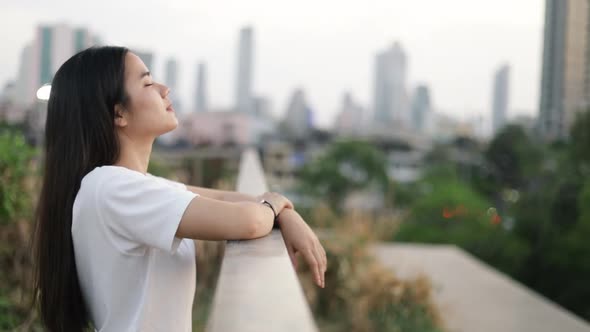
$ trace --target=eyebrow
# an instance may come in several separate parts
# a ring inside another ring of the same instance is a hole
[[[151,76],[151,75],[150,71],[145,71],[147,72],[143,72],[140,77],[140,79],[141,79],[147,76]]]

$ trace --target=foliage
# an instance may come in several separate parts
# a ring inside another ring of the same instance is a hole
[[[319,290],[313,283],[310,270],[302,261],[299,262],[301,283],[322,331],[433,331],[442,331],[442,322],[437,309],[432,302],[431,286],[427,278],[423,277],[409,280],[400,279],[391,271],[381,265],[370,252],[370,245],[380,238],[383,228],[373,226],[376,221],[366,215],[349,215],[322,237],[322,242],[328,255],[328,268],[326,274],[326,288]],[[313,218],[324,219],[334,212],[324,207],[312,212]]]
[[[423,189],[424,194],[415,200],[406,219],[401,223],[400,228],[394,239],[400,241],[424,242],[429,243],[448,243],[457,245],[506,272],[511,272],[518,267],[528,252],[528,248],[524,242],[514,237],[503,227],[503,218],[487,199],[476,192],[467,184],[463,182],[448,168],[435,168],[416,186]]]
[[[408,218],[401,223],[399,232],[395,238],[408,241],[454,243],[469,251],[488,263],[586,319],[590,319],[590,307],[587,303],[590,288],[585,284],[590,277],[590,269],[587,257],[590,253],[590,247],[587,243],[590,233],[590,140],[590,111],[579,114],[572,128],[570,140],[547,144],[529,137],[519,126],[507,126],[494,137],[487,148],[481,152],[485,162],[466,173],[471,176],[465,176],[466,170],[450,157],[450,146],[439,146],[429,155],[430,165],[437,164],[414,188],[414,194],[403,193],[406,197],[410,197]],[[480,212],[487,207],[495,207],[486,213]]]
[[[35,150],[26,143],[23,135],[17,132],[10,130],[5,131],[0,131],[0,224],[4,224],[13,222],[20,218],[27,217],[31,211],[30,207],[31,203],[26,181],[30,180],[32,159],[35,154]]]
[[[341,208],[347,193],[357,190],[377,188],[382,194],[387,194],[389,185],[385,167],[385,158],[381,152],[368,143],[359,141],[343,141],[334,144],[321,156],[305,165],[299,174],[300,190],[310,196],[321,198],[329,203],[333,209],[337,210]]]
[[[210,311],[212,302],[223,257],[224,243],[212,241],[195,241],[196,246],[197,260],[198,281],[196,287],[193,305],[193,331],[205,331],[206,326]]]
[[[35,185],[36,175],[34,160],[36,151],[26,143],[23,135],[15,129],[2,126],[0,133],[0,266],[2,270],[0,274],[0,330],[31,330],[35,328],[34,319],[36,314],[27,306],[30,301],[31,261],[28,248],[31,230],[32,199]]]
[[[576,117],[576,120],[573,125],[571,130],[570,139],[571,143],[569,149],[571,159],[577,166],[577,170],[585,176],[590,175],[590,109],[589,111],[578,113]]]
[[[506,187],[513,188],[521,188],[526,182],[527,175],[536,173],[541,159],[541,153],[524,131],[522,127],[515,125],[508,125],[494,137],[485,153],[485,155],[494,172],[497,181],[500,188]]]

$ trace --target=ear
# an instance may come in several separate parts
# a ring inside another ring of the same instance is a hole
[[[115,126],[123,128],[127,126],[127,119],[126,117],[127,113],[124,108],[121,104],[116,104],[115,107]]]

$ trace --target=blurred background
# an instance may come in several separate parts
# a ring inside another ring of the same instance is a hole
[[[298,272],[313,315],[321,331],[590,331],[590,244],[590,33],[590,5],[588,0],[309,1],[286,2],[262,0],[238,1],[137,0],[97,2],[20,0],[0,4],[0,171],[0,330],[40,330],[35,311],[25,306],[30,297],[31,260],[28,251],[32,214],[39,188],[41,150],[47,105],[38,88],[50,83],[58,67],[74,53],[94,45],[124,45],[142,58],[156,80],[169,85],[180,126],[156,141],[149,172],[189,184],[234,190],[241,153],[248,148],[256,148],[270,189],[288,195],[322,239],[330,258],[325,290],[314,289],[304,268]],[[219,244],[199,242],[199,280],[194,309],[194,331],[204,329],[223,251]]]

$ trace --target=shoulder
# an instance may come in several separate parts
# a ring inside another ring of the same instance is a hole
[[[148,177],[141,173],[124,167],[108,165],[96,167],[82,179],[80,190],[86,189],[86,192],[91,191],[100,196],[102,196],[106,193],[115,193],[122,190],[123,191],[128,188],[138,190],[147,185],[154,182],[153,178]]]
[[[129,176],[133,177],[144,176],[141,173],[124,167],[112,165],[105,165],[101,166],[97,166],[91,171],[85,175],[82,181],[100,181],[106,178],[120,177]]]

